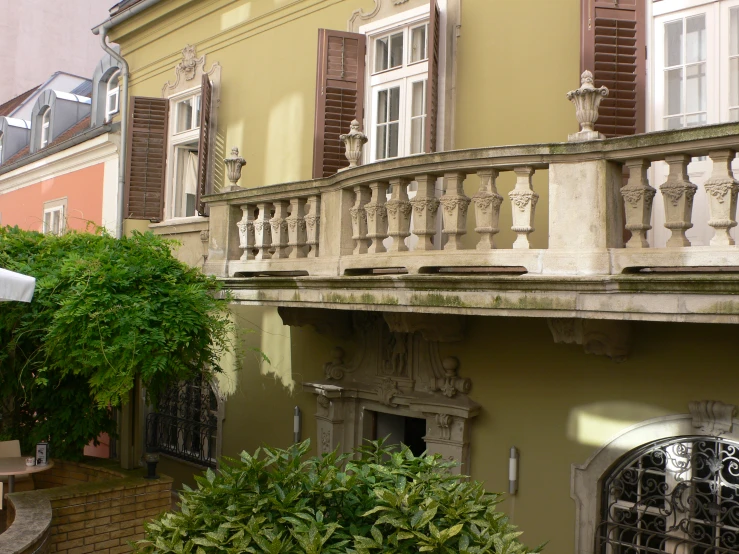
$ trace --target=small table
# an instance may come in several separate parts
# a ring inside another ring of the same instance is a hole
[[[15,476],[35,473],[47,470],[53,468],[54,462],[50,460],[46,465],[39,465],[27,466],[25,462],[26,457],[4,457],[0,459],[0,476],[8,476],[8,493],[13,493],[15,484]]]

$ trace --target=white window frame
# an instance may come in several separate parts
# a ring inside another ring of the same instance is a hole
[[[198,141],[200,137],[200,124],[199,113],[202,108],[201,87],[195,87],[169,97],[170,107],[168,153],[168,163],[166,181],[165,208],[165,220],[180,219],[195,216],[177,215],[177,197],[179,190],[177,181],[177,170],[179,162],[179,157],[186,150],[186,146]],[[192,111],[191,129],[185,131],[177,132],[177,104],[191,98],[198,99],[200,109]]]
[[[62,235],[66,230],[67,197],[43,203],[44,207],[42,222],[42,232],[45,234],[49,234]],[[50,223],[53,223],[53,219],[56,214],[57,218],[56,220],[58,226],[56,229],[50,228]],[[47,223],[47,215],[49,220]]]
[[[2,152],[3,148],[4,135],[1,131],[0,134],[0,164],[3,163],[3,162]]]
[[[396,87],[400,88],[398,148],[398,158],[411,155],[411,123],[412,83],[422,80],[428,81],[429,61],[427,48],[426,59],[416,62],[410,62],[411,50],[411,30],[423,24],[427,24],[426,35],[428,40],[430,14],[428,5],[406,11],[399,14],[360,27],[359,32],[367,36],[368,50],[366,67],[365,114],[364,128],[370,142],[364,150],[364,163],[378,161],[376,149],[377,143],[377,99],[380,91]],[[403,31],[404,49],[403,62],[402,66],[375,72],[375,41],[400,32]]]
[[[47,106],[41,114],[41,130],[39,146],[40,149],[45,147],[49,144],[50,138],[50,124],[51,108]]]
[[[117,69],[108,79],[106,85],[105,122],[111,121],[113,116],[119,112],[120,86],[120,79],[117,86],[111,88],[111,84],[113,80],[120,77],[121,71]],[[111,98],[114,98],[114,107],[110,109]]]

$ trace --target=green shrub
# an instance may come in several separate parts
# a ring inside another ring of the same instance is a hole
[[[449,473],[452,464],[442,462],[439,456],[415,456],[405,447],[399,452],[384,448],[381,441],[371,442],[359,450],[359,461],[334,453],[321,457],[305,458],[310,446],[308,441],[287,450],[265,448],[252,456],[244,452],[239,460],[228,460],[217,473],[208,470],[204,477],[197,477],[198,489],[185,488],[181,495],[181,512],[168,512],[145,526],[146,539],[137,544],[140,553],[213,553],[324,554],[345,553],[368,554],[380,552],[406,553],[519,554],[538,552],[541,548],[528,549],[517,539],[520,534],[496,508],[501,496],[485,492],[481,484]]]

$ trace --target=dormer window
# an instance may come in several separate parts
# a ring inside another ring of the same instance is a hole
[[[107,81],[106,90],[106,112],[105,121],[108,122],[112,120],[112,118],[119,110],[120,84],[119,85],[120,70],[114,72]]]
[[[41,124],[40,148],[43,148],[47,146],[49,142],[50,132],[50,121],[51,109],[47,107],[42,113]]]
[[[3,158],[2,154],[3,146],[3,134],[4,133],[0,132],[0,163],[2,163]]]

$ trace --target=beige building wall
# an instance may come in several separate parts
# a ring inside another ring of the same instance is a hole
[[[103,56],[99,37],[92,35],[91,28],[105,20],[113,0],[5,0],[0,3],[0,72],[0,104],[44,82],[55,71],[63,71],[91,79],[95,65]]]

